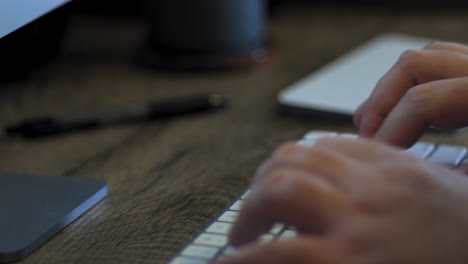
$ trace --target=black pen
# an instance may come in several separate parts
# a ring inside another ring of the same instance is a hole
[[[139,104],[87,113],[80,113],[63,116],[47,116],[28,119],[16,124],[7,127],[5,132],[9,135],[17,135],[29,138],[34,138],[69,132],[78,130],[95,128],[120,123],[157,119],[214,110],[225,106],[226,102],[226,98],[221,95],[215,94],[208,94],[206,95],[199,95],[171,98]]]

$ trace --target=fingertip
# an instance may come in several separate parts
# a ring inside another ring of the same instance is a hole
[[[240,227],[241,227],[246,230],[246,225],[242,225],[238,223],[236,223],[234,227],[232,229],[229,235],[228,240],[229,245],[234,246],[232,247],[238,248],[250,243],[254,241],[258,238],[259,235],[257,230],[253,229],[249,231],[243,230],[242,231]]]
[[[241,236],[239,236],[238,232],[233,232],[231,229],[231,233],[230,231],[228,239],[228,244],[234,247],[234,248],[238,248],[242,246],[242,245],[246,243],[247,239],[246,239]]]
[[[412,100],[407,99],[403,99],[390,113],[380,127],[374,137],[377,140],[396,147],[407,148],[417,142],[426,129],[430,124],[429,119],[425,116],[429,116],[423,111],[419,111],[420,108],[414,104]]]
[[[362,113],[358,112],[356,112],[353,117],[353,121],[354,125],[358,128],[360,128],[361,124]]]
[[[398,119],[390,118],[386,121],[375,135],[373,139],[395,147],[401,148],[405,149],[411,146],[419,140],[420,136],[424,133],[425,127],[424,125],[418,125],[416,121],[412,122],[405,122],[403,121],[397,122],[402,119]],[[400,129],[395,129],[398,125]]]
[[[257,238],[269,230],[270,225],[264,222],[264,219],[259,219],[259,217],[250,213],[250,210],[258,210],[254,208],[250,209],[250,201],[247,201],[242,209],[238,218],[231,229],[228,236],[228,243],[233,246],[237,248],[244,246],[248,244],[257,240]]]
[[[361,121],[358,128],[359,128],[358,135],[359,137],[364,138],[372,138],[375,132],[371,130],[368,124],[369,123],[363,120],[367,119],[363,117],[361,120]]]
[[[376,113],[372,112],[370,113],[364,113],[360,121],[359,134],[360,137],[369,138],[374,138],[374,137],[382,125],[385,119],[385,117],[383,117]]]
[[[375,135],[374,139],[380,142],[399,148],[406,149],[410,147],[415,143],[416,143],[419,137],[414,135],[406,135],[392,132],[392,131],[387,132],[388,131],[381,131]]]
[[[366,100],[360,104],[355,111],[353,115],[353,121],[356,127],[360,128],[362,116],[367,104],[367,100]]]
[[[228,257],[215,264],[226,264],[267,263],[271,264],[276,263],[338,263],[332,260],[331,252],[338,253],[331,245],[321,240],[310,237],[300,236],[294,239],[290,239],[276,240],[264,243],[253,243],[241,248],[233,255]]]

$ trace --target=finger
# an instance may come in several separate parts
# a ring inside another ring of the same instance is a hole
[[[349,175],[355,171],[357,167],[362,167],[363,161],[368,162],[375,162],[379,160],[397,159],[401,157],[401,149],[396,148],[382,143],[380,142],[364,138],[353,139],[338,136],[336,137],[325,137],[316,141],[314,147],[322,149],[327,149],[332,152],[339,152],[342,156],[346,156],[347,160],[350,164],[346,174]]]
[[[456,52],[464,55],[468,55],[468,48],[466,45],[458,44],[459,43],[445,42],[435,41],[430,43],[424,47],[424,50],[445,51],[452,52]],[[356,110],[354,116],[354,124],[359,128],[360,126],[361,120],[365,107],[367,103],[366,99]]]
[[[436,41],[430,43],[423,48],[426,50],[439,50],[457,52],[466,55],[468,55],[468,46],[457,43],[449,42],[444,42]]]
[[[297,226],[301,231],[313,233],[319,232],[323,232],[338,219],[337,214],[339,214],[344,203],[343,195],[326,182],[310,173],[295,169],[279,169],[271,172],[260,181],[252,190],[241,211],[239,216],[230,233],[230,240],[231,244],[238,246],[254,241],[260,235],[266,232],[274,224],[279,222],[284,224]]]
[[[415,87],[410,90],[390,113],[375,135],[376,139],[395,145],[406,147],[410,146],[417,141],[428,126],[446,129],[458,128],[468,125],[468,116],[463,113],[468,113],[468,106],[467,102],[468,94],[468,77],[463,78],[451,79],[433,82]]]
[[[409,50],[402,54],[398,61],[379,81],[374,89],[362,111],[362,116],[359,122],[360,126],[360,136],[373,137],[388,115],[408,90],[417,85],[438,80],[468,76],[468,56],[462,56],[458,53],[438,50]]]
[[[307,237],[298,237],[297,239],[279,240],[261,244],[253,244],[240,249],[235,256],[225,258],[215,264],[230,264],[267,263],[272,264],[279,263],[312,264],[334,264],[332,258],[335,258],[338,253],[336,250],[332,250],[332,246],[323,241]]]
[[[367,100],[365,100],[355,111],[353,117],[353,121],[356,127],[360,127],[361,120],[363,113],[364,110],[367,104]]]
[[[305,146],[300,144],[290,143],[282,146],[275,151],[270,159],[261,166],[256,177],[256,181],[260,181],[262,177],[279,168],[287,168],[298,169],[314,173],[318,177],[336,186],[339,186],[342,178],[352,170],[349,158],[341,154],[339,150],[315,147],[316,146]]]

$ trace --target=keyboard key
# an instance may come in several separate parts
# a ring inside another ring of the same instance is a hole
[[[206,260],[197,259],[191,258],[181,257],[177,257],[173,259],[169,264],[205,264],[207,263]]]
[[[281,232],[284,227],[284,225],[282,224],[275,224],[271,229],[269,232],[270,234],[277,235]]]
[[[228,237],[223,235],[219,235],[207,233],[202,233],[204,234],[201,234],[195,239],[193,243],[197,245],[202,245],[216,247],[221,247],[219,248],[226,246],[226,245],[228,241]]]
[[[209,226],[206,230],[206,232],[210,233],[214,233],[218,234],[227,235],[232,227],[232,225],[231,223],[219,222],[215,222]]]
[[[226,247],[222,254],[222,255],[227,256],[235,256],[233,255],[237,254],[237,252],[238,250],[231,246],[227,246],[229,247]]]
[[[297,232],[293,230],[287,230],[283,232],[279,237],[279,239],[292,239],[297,237]]]
[[[181,254],[182,256],[191,257],[196,257],[206,259],[210,259],[214,257],[218,253],[219,249],[217,248],[202,246],[194,245],[190,245],[184,249]]]
[[[307,141],[312,141],[312,142],[317,140],[325,136],[338,136],[339,134],[334,132],[324,131],[311,131],[313,132],[309,132],[301,139]]]
[[[250,188],[249,190],[246,191],[241,197],[242,200],[246,200],[251,192]]]
[[[435,144],[428,143],[424,143],[420,142],[422,143],[417,143],[405,151],[410,152],[422,158],[426,158],[430,155],[432,154],[432,153],[435,149]]]
[[[230,210],[235,211],[240,211],[241,208],[244,202],[241,200],[237,200],[230,208]]]
[[[234,223],[238,216],[239,212],[233,211],[225,211],[218,219],[218,221],[226,222],[230,223]]]
[[[467,151],[467,149],[463,147],[459,147],[446,145],[439,145],[435,151],[428,159],[437,163],[447,166],[451,167],[455,167],[458,166],[466,155]]]
[[[265,234],[261,236],[260,236],[259,240],[262,244],[263,243],[269,242],[275,239],[275,236],[274,236],[270,234]]]
[[[352,139],[358,139],[359,136],[357,134],[343,133],[338,135],[341,137]]]

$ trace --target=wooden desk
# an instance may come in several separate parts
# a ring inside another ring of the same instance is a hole
[[[289,9],[276,13],[271,19],[272,56],[268,63],[237,71],[196,74],[172,74],[143,69],[134,63],[134,54],[141,42],[144,28],[135,20],[73,19],[62,55],[45,68],[37,72],[24,82],[4,85],[0,91],[0,126],[36,115],[87,110],[103,107],[200,92],[216,92],[232,95],[233,104],[223,111],[152,122],[118,126],[30,141],[17,138],[1,138],[0,143],[0,170],[8,171],[101,178],[109,182],[110,194],[107,198],[61,232],[26,259],[23,263],[163,263],[225,206],[248,184],[257,166],[281,142],[298,139],[305,131],[315,129],[357,132],[352,124],[330,120],[306,120],[278,114],[275,96],[279,90],[378,33],[393,31],[468,42],[468,11],[414,11],[409,12],[377,10],[309,10]],[[468,145],[467,134],[430,134],[424,139],[448,143]]]

